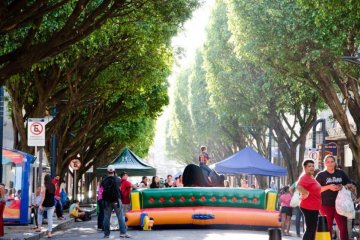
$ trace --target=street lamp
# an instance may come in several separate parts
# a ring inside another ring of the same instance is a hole
[[[321,145],[321,157],[324,158],[325,148],[325,143],[326,129],[325,125],[326,123],[325,119],[319,119],[315,121],[313,125],[313,129],[312,144],[312,148],[315,149],[316,147],[316,132],[317,134],[316,128],[319,123],[323,124],[322,125],[321,130],[322,135],[321,133],[322,138]]]

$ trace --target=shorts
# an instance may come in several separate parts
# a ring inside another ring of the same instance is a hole
[[[288,216],[292,216],[292,214],[293,208],[291,207],[282,206],[281,209],[281,211],[279,212],[284,213]]]

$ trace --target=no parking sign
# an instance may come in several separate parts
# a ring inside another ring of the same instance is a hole
[[[28,136],[28,146],[45,146],[45,127],[46,123],[45,118],[29,118],[28,121],[28,126],[27,130]]]

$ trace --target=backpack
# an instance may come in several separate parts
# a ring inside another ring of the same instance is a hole
[[[102,182],[103,190],[102,197],[104,201],[111,202],[117,202],[120,197],[121,197],[119,193],[121,191],[117,188],[119,187],[117,184],[116,177],[112,176],[108,176],[110,177],[106,177]]]

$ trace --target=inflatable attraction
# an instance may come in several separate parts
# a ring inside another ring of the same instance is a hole
[[[125,214],[128,227],[142,227],[144,220],[151,219],[155,226],[163,225],[167,226],[176,225],[234,225],[259,228],[280,227],[279,217],[279,213],[276,209],[277,203],[277,196],[276,192],[269,190],[234,188],[220,188],[215,187],[211,188],[203,187],[186,187],[182,188],[172,188],[136,190],[131,192],[131,201],[132,209]]]

